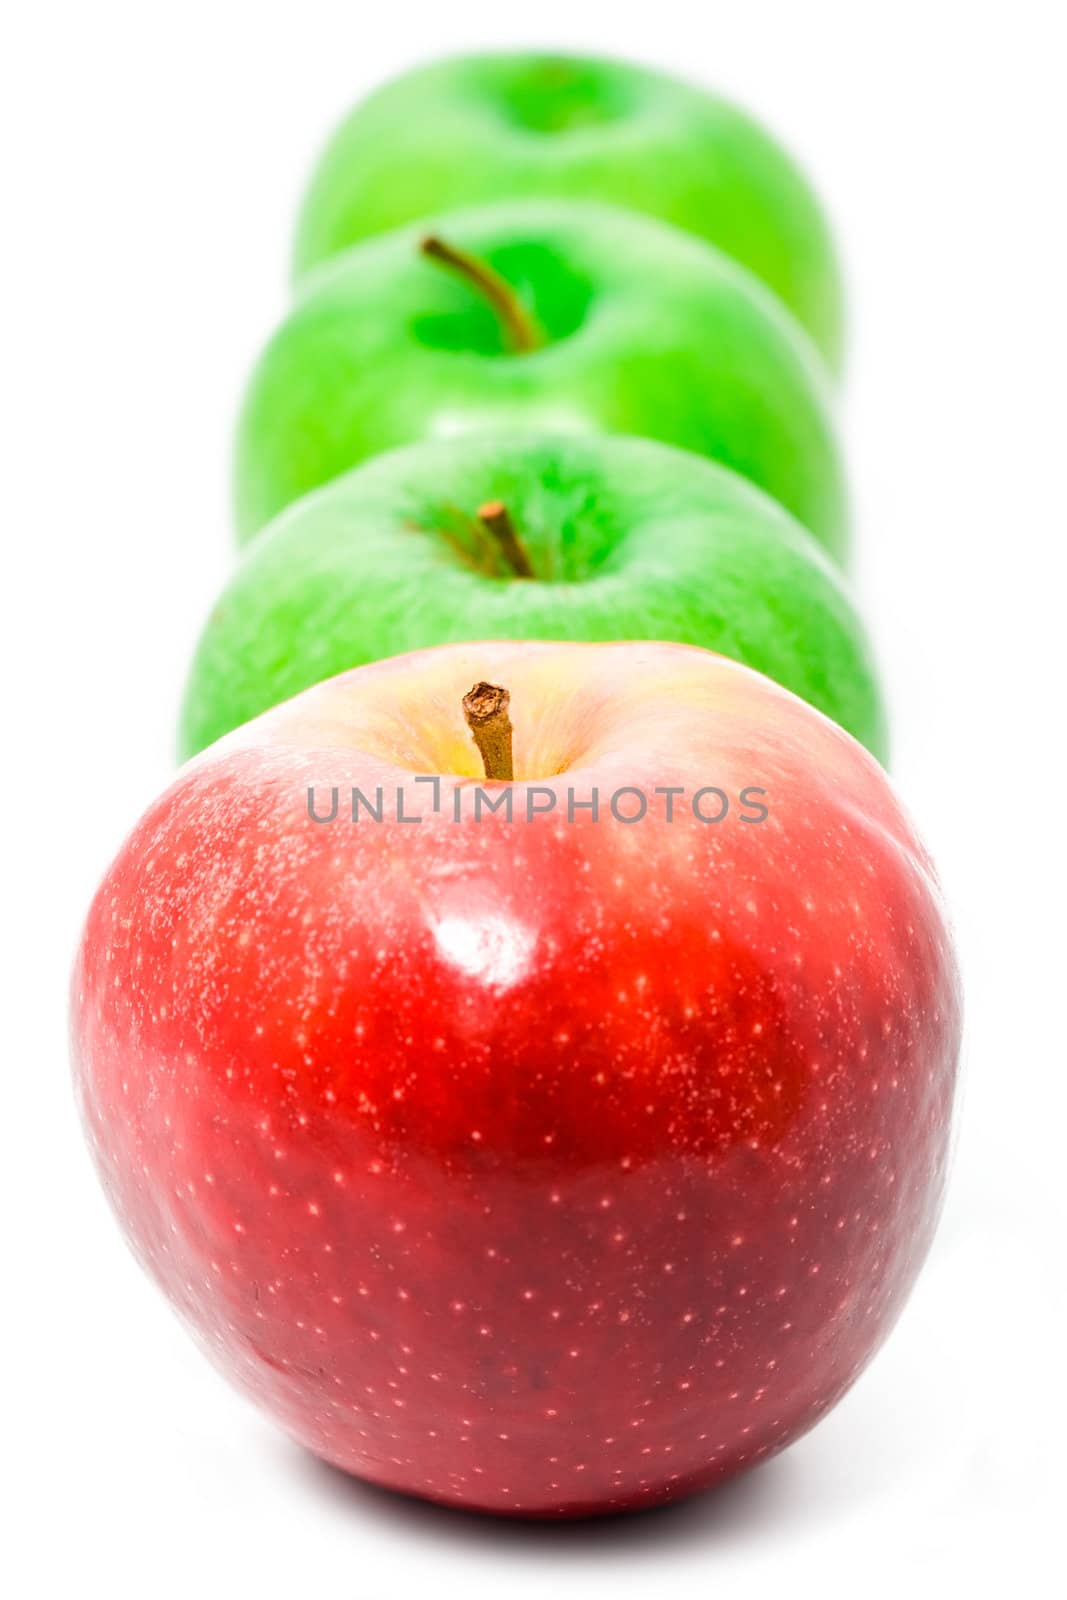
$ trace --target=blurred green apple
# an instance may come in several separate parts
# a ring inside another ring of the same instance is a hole
[[[831,420],[832,403],[825,368],[809,339],[765,286],[718,250],[677,229],[620,208],[525,200],[461,212],[354,247],[307,278],[295,304],[260,358],[245,395],[236,444],[235,506],[239,535],[250,537],[287,504],[372,455],[421,438],[458,436],[473,431],[614,432],[658,438],[719,461],[748,477],[780,501],[839,558],[846,541],[846,492]]]
[[[651,214],[700,235],[749,268],[777,293],[836,366],[841,352],[843,319],[841,278],[827,222],[806,179],[779,145],[744,113],[710,93],[647,68],[617,61],[547,55],[504,54],[451,59],[421,68],[390,82],[355,107],[333,136],[316,167],[304,200],[295,245],[296,276],[358,240],[447,207],[517,196],[542,196],[611,201]]]

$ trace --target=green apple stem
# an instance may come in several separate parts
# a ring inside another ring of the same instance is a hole
[[[459,249],[435,235],[428,235],[421,240],[419,248],[424,256],[445,266],[463,278],[483,296],[497,315],[503,327],[511,351],[517,354],[530,353],[541,347],[545,339],[535,320],[525,307],[513,287],[480,258]]]
[[[501,501],[490,501],[481,506],[477,511],[478,520],[496,542],[501,553],[516,576],[522,578],[533,578],[535,574],[528,555],[518,535],[506,506]]]
[[[465,719],[482,759],[485,776],[488,781],[513,781],[512,728],[508,713],[510,694],[506,688],[479,681],[463,698],[462,705]]]

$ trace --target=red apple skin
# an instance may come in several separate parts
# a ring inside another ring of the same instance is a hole
[[[848,736],[801,701],[737,664],[684,646],[491,644],[448,647],[358,669],[268,713],[192,762],[137,826],[106,876],[90,912],[74,976],[74,1074],[101,1177],[135,1251],[220,1367],[312,1452],[359,1477],[441,1502],[519,1516],[566,1517],[636,1508],[683,1496],[765,1459],[809,1428],[849,1387],[892,1325],[927,1249],[940,1204],[960,1029],[957,974],[931,865],[878,765]],[[518,773],[568,750],[572,765],[547,786],[702,785],[767,789],[768,820],[705,825],[657,800],[644,823],[451,821],[451,790],[477,773],[458,698],[479,676],[510,685]],[[351,784],[405,783],[411,811],[430,808],[410,777],[437,765],[466,775],[443,780],[444,812],[417,825],[348,823],[343,800]],[[306,788],[342,787],[341,820],[315,825],[307,816]]]

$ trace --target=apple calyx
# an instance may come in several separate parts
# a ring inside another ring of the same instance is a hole
[[[516,577],[530,579],[536,576],[526,550],[519,538],[509,512],[503,502],[494,500],[483,504],[477,511],[478,522],[492,538]]]
[[[463,698],[462,706],[466,722],[482,760],[486,780],[510,782],[514,779],[512,750],[512,726],[508,713],[510,694],[506,688],[479,680]]]
[[[500,320],[510,351],[514,354],[528,354],[540,348],[545,342],[543,333],[511,285],[483,260],[448,243],[436,235],[426,235],[419,242],[420,253],[428,259],[444,265],[461,277],[484,297]]]

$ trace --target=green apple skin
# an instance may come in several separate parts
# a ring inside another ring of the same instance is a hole
[[[227,732],[318,681],[367,662],[431,645],[480,639],[592,641],[659,640],[702,646],[751,666],[812,703],[885,759],[885,722],[869,644],[837,570],[807,533],[779,505],[736,474],[686,452],[641,439],[579,436],[533,437],[482,434],[412,445],[374,460],[289,508],[246,551],[204,628],[187,685],[179,734],[183,757],[195,753]],[[528,555],[535,577],[514,577],[475,513],[492,499],[504,503]]]
[[[612,207],[529,201],[475,208],[358,245],[311,276],[250,376],[238,424],[235,457],[235,513],[239,537],[249,539],[287,504],[369,457],[422,438],[502,428],[546,432],[613,432],[657,438],[721,461],[775,496],[840,559],[847,539],[847,494],[832,421],[833,399],[824,364],[806,335],[759,280],[707,244],[662,223]],[[511,353],[500,317],[472,283],[419,252],[427,230],[481,259],[509,284],[540,328],[543,344],[531,353]]]
[[[763,280],[805,326],[834,368],[842,350],[843,290],[834,244],[819,201],[791,158],[750,118],[713,94],[642,66],[607,60],[520,54],[465,57],[438,62],[393,80],[356,106],[331,139],[313,173],[300,214],[294,249],[294,278],[361,239],[443,209],[520,195],[614,202],[668,221],[711,242]]]

